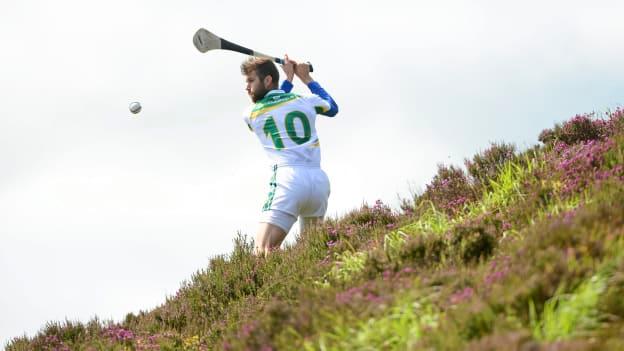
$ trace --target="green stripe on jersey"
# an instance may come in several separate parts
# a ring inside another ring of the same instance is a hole
[[[264,98],[256,103],[250,115],[250,119],[254,119],[263,113],[267,112],[276,108],[283,104],[299,98],[299,95],[291,93],[285,93],[281,94],[272,94]]]
[[[323,106],[315,106],[315,109],[316,113],[321,113],[329,111],[329,109],[327,109]]]
[[[297,94],[291,93],[276,93],[278,94],[273,94],[264,97],[264,98],[257,102],[252,112],[279,104],[284,103],[282,102],[290,101],[299,97]]]

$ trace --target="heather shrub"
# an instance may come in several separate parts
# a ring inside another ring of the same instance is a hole
[[[503,249],[515,251],[517,255],[512,258],[510,274],[507,275],[508,283],[518,288],[507,298],[520,312],[529,305],[529,300],[534,301],[537,311],[542,310],[545,301],[552,297],[565,281],[567,289],[577,286],[590,277],[596,266],[608,253],[610,248],[617,240],[617,236],[609,235],[617,227],[619,231],[624,223],[624,194],[619,184],[607,185],[603,190],[606,194],[600,201],[592,202],[567,213],[563,213],[554,218],[547,218],[533,227],[525,235],[525,240],[518,242],[508,242]]]
[[[436,208],[451,216],[455,215],[462,211],[465,205],[475,200],[477,195],[465,172],[460,168],[453,166],[438,165],[438,169],[437,173],[433,178],[430,184],[427,185],[424,193],[415,200],[417,208],[430,203]]]
[[[454,229],[453,237],[451,243],[456,254],[464,263],[476,262],[489,257],[493,252],[496,246],[496,241],[494,235],[483,226],[460,226]]]
[[[620,260],[619,264],[615,268],[611,274],[608,286],[600,302],[599,307],[604,315],[607,313],[621,320],[624,320],[624,299],[621,297],[624,296],[624,260]]]
[[[330,330],[323,332],[313,341],[307,341],[304,345],[304,350],[404,350],[413,349],[426,328],[436,327],[438,318],[438,313],[435,307],[425,301],[415,301],[411,295],[407,294],[402,296],[391,306],[385,309],[378,315],[371,318],[352,321],[337,317]]]
[[[48,322],[38,335],[33,339],[33,345],[36,349],[49,350],[70,350],[75,345],[90,339],[99,335],[101,331],[97,320],[91,322],[86,325],[80,322],[67,320],[63,323],[57,322]]]
[[[448,281],[454,282],[453,293],[442,295],[455,307],[446,310],[447,316],[441,323],[442,329],[425,338],[423,348],[444,349],[465,349],[464,341],[485,338],[492,350],[507,349],[504,342],[498,343],[498,335],[505,335],[511,330],[522,330],[523,335],[521,344],[525,345],[531,339],[524,330],[532,325],[536,327],[532,331],[548,335],[549,341],[555,335],[587,335],[582,333],[598,328],[607,311],[620,311],[622,291],[615,278],[621,265],[611,268],[607,276],[596,272],[600,262],[609,262],[613,256],[621,256],[622,241],[621,236],[624,232],[624,192],[620,182],[613,180],[601,185],[595,200],[576,209],[545,218],[524,230],[521,234],[523,240],[503,240],[494,251],[499,253],[490,262],[477,265],[474,270],[467,271],[481,273],[467,275],[464,270],[451,275],[451,279],[441,280],[436,283],[442,286]],[[499,216],[488,214],[482,218],[468,221],[460,227],[481,228],[494,234],[505,227],[505,218],[501,217],[501,224],[488,219]],[[529,314],[531,301],[534,302],[533,312]],[[456,339],[457,334],[462,335],[463,342]],[[451,267],[466,267],[454,263]],[[472,342],[473,347],[484,343]],[[595,312],[602,305],[603,312]],[[512,255],[500,255],[508,252]],[[541,345],[535,341],[535,347]]]
[[[498,143],[491,143],[490,147],[483,152],[475,154],[471,160],[465,159],[465,165],[468,173],[475,182],[478,188],[485,188],[485,190],[491,190],[490,180],[496,180],[501,168],[505,163],[514,161],[516,148],[514,144]]]
[[[408,236],[406,233],[400,230],[396,230],[385,235],[383,242],[383,250],[386,254],[389,260],[393,260],[404,245]]]
[[[451,232],[451,246],[456,256],[465,263],[476,262],[487,258],[492,255],[505,231],[511,228],[510,223],[506,221],[501,213],[494,213],[486,212],[476,217],[465,220],[454,227]]]
[[[156,319],[164,328],[181,332],[186,329],[189,324],[203,324],[219,317],[223,312],[223,306],[247,296],[256,294],[259,287],[263,285],[263,280],[258,271],[259,261],[252,254],[254,244],[241,235],[236,238],[234,250],[230,256],[218,256],[211,259],[209,268],[198,272],[192,276],[191,281],[184,284],[175,297],[168,301],[168,305],[155,311]]]
[[[399,206],[402,212],[405,216],[412,216],[414,213],[415,208],[414,207],[414,200],[418,197],[414,194],[412,194],[411,198],[401,198],[400,200],[400,204]]]
[[[545,164],[537,157],[526,161],[523,163],[507,162],[501,168],[496,180],[490,180],[490,186],[491,190],[483,193],[481,200],[470,205],[467,209],[467,218],[475,218],[481,216],[508,211],[516,206],[524,203],[530,190],[533,185],[535,175],[543,170]],[[527,210],[528,215],[532,214]]]
[[[403,333],[396,327],[407,326],[404,319],[396,320],[402,324],[394,323],[398,312],[406,310],[400,301],[394,302],[394,293],[405,288],[398,285],[389,285],[383,280],[360,281],[352,285],[338,288],[330,287],[319,289],[311,286],[302,288],[296,300],[287,301],[274,299],[265,306],[261,313],[242,321],[239,330],[226,336],[228,347],[223,348],[229,350],[261,350],[270,347],[274,350],[290,350],[317,349],[324,344],[329,350],[354,349],[346,346],[353,343],[362,345],[361,341],[353,340],[357,334],[357,339],[365,339],[372,343],[389,343],[388,335],[395,338],[402,334],[409,338],[410,333]],[[370,323],[374,323],[375,328],[366,328]],[[389,333],[382,332],[383,328]]]
[[[605,347],[595,340],[591,341],[583,340],[577,340],[561,341],[550,343],[540,343],[534,340],[531,335],[527,330],[521,329],[486,336],[480,339],[473,341],[466,346],[465,350],[470,351],[492,351],[496,350],[513,351],[557,351],[561,350],[572,351],[599,351],[612,350]]]
[[[417,235],[409,238],[409,239],[401,248],[397,255],[397,260],[403,264],[413,264],[420,267],[425,267],[435,265],[442,262],[443,260],[448,254],[447,250],[448,246],[447,242],[443,236],[427,236]]]
[[[478,261],[491,255],[499,240],[505,232],[510,230],[512,225],[503,213],[493,213],[480,208],[473,216],[469,215],[464,219],[451,220],[443,213],[437,212],[432,205],[414,222],[389,233],[384,236],[383,247],[387,260],[402,264],[413,263],[419,266],[435,265],[453,257],[465,262]],[[508,187],[504,182],[497,187]]]
[[[610,111],[606,114],[608,118],[607,130],[609,135],[615,135],[624,133],[624,107],[619,107],[614,111]]]
[[[581,142],[575,145],[570,145],[563,143],[556,143],[552,152],[550,161],[553,165],[555,171],[559,173],[563,183],[562,193],[566,195],[586,189],[589,186],[596,180],[604,180],[612,176],[621,174],[623,170],[623,165],[611,163],[613,168],[609,169],[604,169],[609,157],[619,159],[617,148],[612,154],[608,154],[610,150],[616,147],[615,142],[611,139],[604,141],[593,141]]]
[[[480,306],[477,302],[478,309],[473,311],[465,316],[465,319],[462,321],[459,333],[465,340],[470,340],[477,339],[492,332],[496,318],[496,316],[489,306],[485,305]]]
[[[418,209],[419,215],[418,220],[399,229],[410,235],[419,235],[425,233],[443,234],[449,229],[452,224],[452,221],[446,213],[438,211],[432,202],[424,202],[423,200]]]
[[[211,259],[209,268],[194,274],[191,281],[185,283],[176,296],[168,300],[166,304],[151,313],[154,323],[142,326],[150,330],[170,330],[187,335],[199,335],[199,340],[202,345],[213,345],[219,341],[224,333],[239,330],[240,326],[237,321],[253,316],[268,298],[280,298],[288,300],[294,297],[303,284],[312,283],[317,271],[322,271],[330,268],[319,264],[327,252],[328,233],[323,230],[309,231],[305,236],[300,237],[293,247],[274,252],[266,258],[257,257],[252,254],[254,243],[243,236],[236,238],[234,251],[229,256],[218,256]]]
[[[79,341],[80,339],[84,339],[88,331],[83,324],[77,321],[72,321],[66,320],[64,323],[52,322],[47,323],[46,327],[44,328],[43,333],[49,336],[56,335],[60,339],[66,342],[74,343]]]
[[[566,338],[570,338],[578,329],[588,330],[597,328],[598,312],[596,308],[600,297],[604,291],[606,286],[606,277],[603,275],[595,275],[584,282],[570,294],[558,294],[546,301],[540,319],[537,315],[534,304],[530,302],[530,311],[531,325],[534,337],[540,340],[556,340]]]
[[[605,165],[608,170],[611,170],[613,175],[619,176],[621,180],[624,175],[624,132],[611,138],[610,141],[613,143],[611,148],[606,152],[605,157]]]
[[[402,227],[395,231],[391,232],[385,236],[383,250],[385,254],[384,259],[379,259],[373,256],[370,265],[375,266],[378,271],[387,268],[386,261],[393,266],[410,264],[419,267],[431,267],[455,259],[461,263],[476,262],[487,258],[494,252],[498,241],[506,231],[511,230],[511,225],[502,214],[492,214],[486,212],[474,218],[470,218],[454,224],[448,221],[444,222],[443,230],[435,229],[439,226],[432,226],[422,217],[415,223]]]
[[[328,278],[335,281],[344,282],[351,280],[354,276],[363,270],[367,257],[367,252],[356,252],[346,251],[340,254],[336,254],[336,260],[334,265],[328,274]]]
[[[376,200],[375,204],[372,207],[365,203],[361,206],[359,210],[355,210],[350,212],[339,221],[338,226],[348,227],[349,226],[358,226],[367,228],[378,225],[386,225],[394,223],[398,220],[398,215],[394,213],[391,208],[380,200]]]
[[[118,326],[111,326],[103,331],[102,336],[107,339],[112,343],[122,344],[129,347],[134,345],[136,341],[136,336],[134,332],[123,328]]]
[[[538,140],[545,144],[551,144],[558,141],[568,145],[572,145],[580,142],[603,139],[608,134],[608,122],[602,119],[594,119],[595,113],[591,113],[589,114],[577,115],[571,119],[561,124],[556,124],[553,129],[546,129],[540,133]]]
[[[411,261],[417,262],[421,264],[431,263],[432,264],[438,263],[444,256],[445,239],[442,235],[450,229],[453,221],[445,214],[436,210],[436,208],[430,203],[423,203],[419,213],[421,213],[417,220],[401,227],[384,235],[382,250],[375,250],[383,252],[383,260],[378,260],[372,255],[374,265],[380,263],[379,266],[384,266],[386,261],[392,262],[396,265]]]

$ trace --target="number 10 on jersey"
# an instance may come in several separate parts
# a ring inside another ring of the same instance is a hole
[[[311,127],[307,116],[303,112],[297,111],[292,111],[287,114],[284,120],[287,135],[295,144],[300,145],[309,141],[311,137]],[[285,147],[281,137],[281,134],[273,116],[268,116],[265,122],[263,129],[266,136],[271,138],[276,149],[282,149]],[[303,136],[298,136],[295,127],[295,122],[296,118],[300,120],[303,127]]]

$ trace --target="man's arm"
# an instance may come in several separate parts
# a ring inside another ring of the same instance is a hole
[[[295,71],[296,62],[289,59],[288,55],[285,55],[284,62],[281,69],[285,72],[286,78],[283,82],[280,89],[287,93],[291,92],[293,88],[292,82],[294,77]]]
[[[281,85],[280,90],[282,90],[287,93],[290,93],[292,90],[294,85],[293,85],[291,81],[285,79]]]
[[[305,64],[299,64],[295,66],[295,73],[300,80],[307,85],[311,92],[324,100],[329,103],[330,107],[328,111],[318,113],[331,117],[335,116],[338,112],[338,106],[332,97],[322,88],[318,82],[314,81],[312,77],[310,76],[309,65]]]
[[[308,87],[313,94],[317,95],[330,104],[330,109],[326,112],[321,112],[319,113],[330,117],[335,116],[338,112],[338,106],[334,100],[321,86],[318,82],[313,80],[307,84]]]

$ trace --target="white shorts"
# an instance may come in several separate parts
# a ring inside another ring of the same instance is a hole
[[[260,222],[273,224],[282,228],[287,234],[298,217],[324,217],[327,210],[330,187],[329,179],[324,171],[319,167],[297,166],[274,167],[273,175],[270,182],[270,190],[266,201],[263,207]]]

